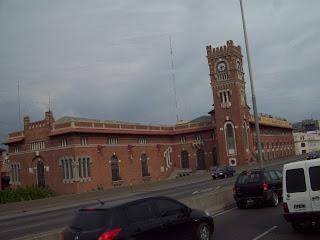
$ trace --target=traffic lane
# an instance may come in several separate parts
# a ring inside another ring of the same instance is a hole
[[[56,228],[60,228],[68,225],[71,219],[75,214],[78,209],[82,207],[96,207],[100,205],[98,204],[91,205],[86,204],[86,205],[64,209],[56,210],[44,213],[26,215],[22,217],[19,217],[2,220],[0,222],[0,239],[14,239],[18,237],[30,234],[48,231]],[[214,184],[218,184],[223,185],[223,180],[213,183],[212,180],[205,181],[198,185],[196,184],[192,184],[179,187],[155,191],[148,192],[144,192],[141,194],[136,193],[136,195],[128,196],[120,198],[105,201],[107,206],[108,202],[135,199],[150,196],[154,196],[158,195],[169,196],[177,199],[181,199],[185,196],[190,196],[195,189],[199,189],[202,185],[207,186],[213,186]]]
[[[95,205],[84,204],[83,206],[79,206],[75,208],[71,208],[36,214],[30,213],[30,215],[19,217],[4,221],[0,221],[0,239],[12,237],[12,238],[23,235],[51,230],[58,227],[63,227],[69,223],[70,216],[73,216],[77,209],[84,207],[91,207]],[[120,197],[116,199],[107,199],[106,202],[123,200],[126,199],[132,199],[150,196],[155,196],[160,195],[172,197],[178,200],[185,197],[190,197],[191,195],[214,191],[226,186],[233,185],[239,172],[234,177],[223,179],[213,180],[210,178],[207,180],[180,186],[162,189],[145,191],[136,192],[129,196],[124,197]],[[271,167],[281,167],[281,164]]]
[[[311,240],[320,239],[320,232],[303,234],[295,232],[292,228],[290,224],[285,221],[282,215],[282,203],[277,207],[264,207],[260,208],[256,207],[251,207],[248,209],[242,209],[234,208],[218,214],[214,215],[215,225],[214,239],[221,240],[276,240]]]

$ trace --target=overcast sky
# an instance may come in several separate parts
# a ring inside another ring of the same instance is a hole
[[[211,111],[212,97],[209,81],[205,45],[220,46],[230,39],[241,45],[244,54],[244,44],[240,13],[238,0],[163,0],[159,1],[145,0],[27,0],[0,0],[0,140],[4,139],[6,134],[19,129],[17,85],[19,79],[21,94],[21,114],[30,116],[32,120],[40,120],[48,107],[48,96],[50,92],[53,111],[56,119],[67,115],[92,118],[152,123],[174,124],[176,117],[170,63],[169,34],[172,34],[179,118],[190,120]],[[258,106],[258,111],[286,118],[291,121],[296,121],[311,117],[320,118],[320,26],[320,0],[244,0],[244,5],[251,51]],[[251,93],[247,83],[247,94]],[[246,69],[246,80],[249,81]]]

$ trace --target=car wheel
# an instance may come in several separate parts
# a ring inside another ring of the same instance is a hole
[[[212,231],[211,233],[209,225],[205,223],[201,223],[198,227],[197,232],[197,240],[212,240]]]
[[[245,209],[247,205],[247,203],[246,202],[238,201],[237,200],[236,204],[239,209]]]
[[[272,192],[272,196],[270,201],[270,205],[274,207],[277,207],[279,204],[279,200],[278,195],[274,192]]]
[[[292,222],[292,226],[295,231],[300,232],[305,232],[310,226],[310,224],[309,223],[301,222]]]

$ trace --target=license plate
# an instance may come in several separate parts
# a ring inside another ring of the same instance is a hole
[[[247,202],[247,204],[253,204],[254,202],[254,200],[250,199],[248,199]]]
[[[305,204],[294,204],[294,209],[305,209],[306,208]]]

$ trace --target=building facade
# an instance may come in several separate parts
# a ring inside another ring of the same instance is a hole
[[[255,141],[254,120],[250,113],[246,100],[244,75],[242,65],[242,56],[240,47],[234,45],[232,41],[228,41],[226,46],[217,48],[207,47],[207,54],[214,105],[209,115],[190,121],[181,122],[171,126],[165,125],[150,125],[111,121],[105,121],[68,117],[55,120],[52,112],[46,112],[44,120],[31,122],[29,117],[24,117],[24,129],[19,132],[10,133],[5,141],[9,148],[9,158],[11,169],[9,182],[13,185],[29,185],[48,186],[57,193],[76,193],[111,187],[163,180],[178,173],[187,173],[204,170],[217,165],[229,165],[234,166],[246,164],[256,161],[257,154]],[[292,132],[292,126],[289,122],[264,116],[259,117],[263,150],[263,156],[265,160],[277,159],[294,155],[294,144]]]
[[[304,132],[315,131],[319,132],[320,130],[320,122],[319,120],[311,119],[307,119],[300,122],[294,123],[293,126],[294,132]]]
[[[296,155],[298,155],[315,152],[320,151],[320,135],[319,133],[295,132],[297,133],[293,133],[294,138]]]

